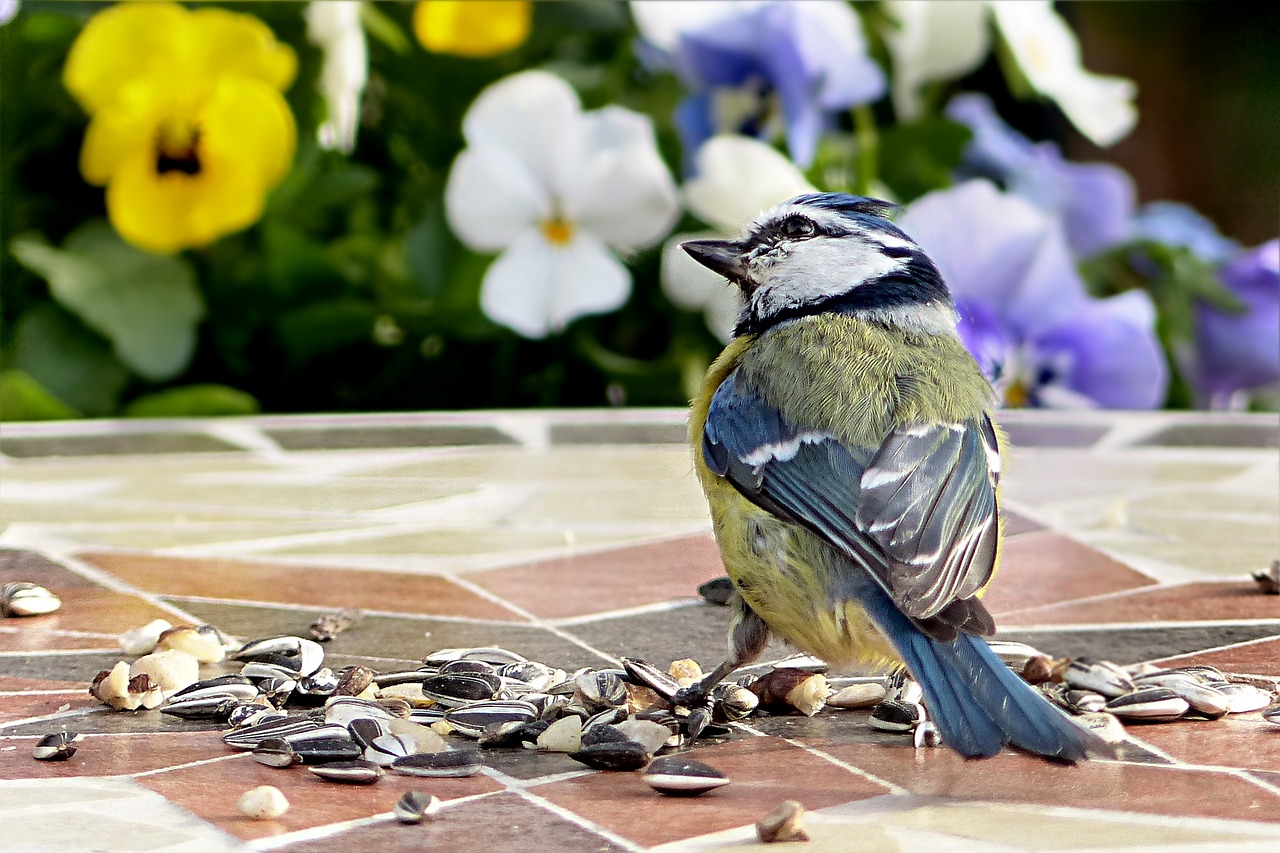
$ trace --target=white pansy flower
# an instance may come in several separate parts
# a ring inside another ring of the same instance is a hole
[[[484,274],[480,306],[488,318],[532,339],[557,332],[578,316],[608,312],[622,306],[630,293],[632,276],[616,255],[651,246],[668,233],[680,210],[674,183],[658,152],[649,118],[617,105],[583,113],[577,94],[564,80],[545,71],[526,71],[506,78],[481,91],[462,121],[467,146],[453,163],[444,193],[449,227],[473,250],[501,253]]]
[[[1031,86],[1038,92],[1054,100],[1066,116],[1079,131],[1097,145],[1106,146],[1118,141],[1130,132],[1137,120],[1137,112],[1133,102],[1136,92],[1136,85],[1126,78],[1094,74],[1081,67],[1079,42],[1066,22],[1052,7],[1050,0],[996,0],[990,4],[997,27],[1013,58]]]
[[[791,161],[771,147],[751,137],[728,135],[711,138],[699,148],[695,157],[696,174],[683,185],[684,201],[689,210],[716,230],[675,235],[664,246],[661,271],[662,290],[672,302],[686,310],[703,312],[708,326],[721,340],[728,340],[741,307],[738,291],[720,276],[693,260],[678,246],[687,240],[738,237],[745,226],[761,212],[782,201],[815,190]]]
[[[991,43],[986,4],[980,0],[950,0],[944,3],[933,0],[890,0],[884,6],[898,26],[885,30],[884,39],[893,61],[892,94],[895,111],[900,121],[909,121],[919,116],[921,109],[919,90],[925,83],[959,77],[977,68],[988,53]]]
[[[354,150],[360,114],[361,99],[367,82],[368,66],[366,36],[360,20],[360,3],[355,0],[324,0],[310,3],[305,11],[308,39],[323,50],[323,62],[317,85],[325,101],[328,113],[326,120],[318,129],[318,139],[323,148],[349,154]]]

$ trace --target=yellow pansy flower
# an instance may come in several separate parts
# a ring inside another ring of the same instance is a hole
[[[518,47],[526,41],[531,29],[532,3],[527,0],[490,0],[486,2],[471,0],[421,0],[414,9],[413,28],[420,43],[428,50],[475,58],[489,57]]]
[[[108,217],[123,238],[143,248],[163,253],[206,244],[251,224],[261,216],[267,191],[281,180],[292,163],[296,134],[293,117],[281,93],[292,81],[297,67],[293,49],[276,41],[270,29],[254,16],[217,9],[190,11],[171,3],[131,3],[114,6],[94,16],[73,45],[64,68],[63,82],[91,117],[79,160],[82,173],[90,183],[106,186]]]

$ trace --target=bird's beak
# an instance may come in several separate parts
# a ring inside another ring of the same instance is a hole
[[[704,266],[728,279],[739,286],[748,294],[754,289],[754,284],[743,261],[745,247],[739,241],[717,240],[698,240],[681,243],[681,247],[694,259]]]

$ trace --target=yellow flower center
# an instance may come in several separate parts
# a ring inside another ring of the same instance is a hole
[[[1029,388],[1020,380],[1016,379],[1007,386],[1004,395],[1004,399],[1006,407],[1013,408],[1020,408],[1027,407],[1030,401]]]
[[[202,170],[199,155],[200,127],[194,123],[179,121],[165,120],[157,132],[154,146],[155,150],[155,166],[157,174],[164,175],[174,171],[187,175],[197,175]]]
[[[574,233],[574,227],[572,223],[557,216],[541,221],[540,227],[543,234],[549,242],[557,246],[563,246],[570,242]]]

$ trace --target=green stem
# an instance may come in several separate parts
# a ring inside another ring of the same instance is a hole
[[[872,185],[877,177],[879,140],[873,112],[869,104],[864,104],[856,107],[853,111],[856,144],[855,163],[855,181],[854,190],[858,195],[870,195]]]

